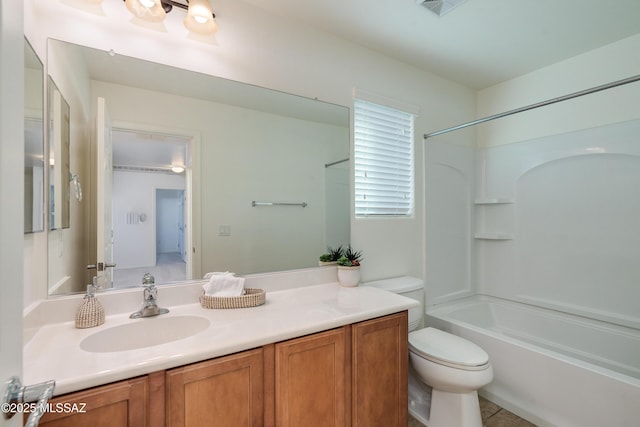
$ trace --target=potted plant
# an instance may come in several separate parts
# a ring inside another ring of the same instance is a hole
[[[322,254],[319,258],[319,266],[332,265],[336,265],[338,261],[343,254],[345,250],[340,246],[336,249],[329,247],[327,248],[327,252]]]
[[[360,280],[360,271],[361,251],[356,251],[351,248],[349,245],[337,262],[338,266],[338,277],[339,283],[343,286],[353,287],[358,285]]]

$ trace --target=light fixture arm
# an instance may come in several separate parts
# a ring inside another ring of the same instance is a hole
[[[212,34],[216,32],[218,27],[215,21],[216,16],[212,9],[210,0],[182,0],[179,2],[175,0],[124,0],[126,6],[134,16],[145,21],[152,22],[159,22],[163,21],[168,13],[173,10],[174,6],[186,11],[186,16],[183,22],[185,27],[191,32],[199,34]]]
[[[165,13],[169,13],[172,10],[173,6],[180,8],[184,10],[188,10],[188,5],[183,4],[172,0],[161,0],[161,3]],[[212,11],[212,15],[215,20],[216,15]],[[123,0],[123,2],[125,1],[127,0]]]

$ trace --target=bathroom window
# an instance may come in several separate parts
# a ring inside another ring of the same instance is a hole
[[[413,142],[414,138],[414,115],[400,110],[362,100],[354,99],[354,137],[355,213],[356,217],[386,216],[409,216],[413,214],[414,198],[413,170],[414,160]]]

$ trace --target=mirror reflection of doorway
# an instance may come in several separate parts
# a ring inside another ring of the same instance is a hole
[[[185,200],[189,199],[190,188],[188,184],[190,137],[163,134],[146,131],[134,131],[114,128],[113,135],[113,248],[115,265],[113,279],[113,288],[140,286],[145,273],[153,273],[156,283],[168,283],[191,278],[189,261],[186,248],[190,246],[188,208]],[[184,166],[179,170],[173,170],[176,165]]]
[[[156,189],[156,274],[161,276],[162,283],[186,279],[185,248],[185,215],[184,190],[178,189]]]

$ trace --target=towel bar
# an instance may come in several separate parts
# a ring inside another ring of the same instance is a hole
[[[307,207],[309,205],[305,202],[297,202],[299,203],[293,202],[262,202],[252,201],[252,207],[263,206],[300,206],[303,208]]]

